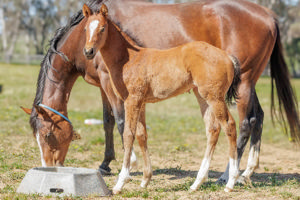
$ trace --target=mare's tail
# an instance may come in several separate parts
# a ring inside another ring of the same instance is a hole
[[[236,57],[231,55],[230,57],[232,61],[234,68],[234,77],[231,85],[227,92],[226,97],[226,102],[230,104],[232,101],[232,99],[237,99],[238,97],[238,87],[241,81],[241,77],[240,79],[241,73],[239,60]]]
[[[271,97],[271,114],[273,120],[273,115],[277,117],[275,109],[274,100],[274,81],[276,85],[276,87],[279,106],[279,119],[282,123],[286,131],[287,130],[286,119],[287,119],[290,129],[290,136],[292,141],[296,141],[300,143],[300,125],[297,101],[297,98],[293,90],[290,82],[290,78],[288,68],[285,62],[282,50],[282,46],[280,38],[280,34],[277,21],[276,22],[277,36],[275,45],[273,51],[271,55],[270,63],[271,73],[271,84],[272,88]],[[283,111],[283,107],[285,112],[285,117]]]

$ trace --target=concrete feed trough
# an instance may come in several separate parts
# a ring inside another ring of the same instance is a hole
[[[69,195],[80,196],[84,196],[92,194],[103,196],[108,196],[111,194],[106,185],[100,173],[96,170],[84,168],[60,167],[37,167],[29,170],[17,190],[18,193],[22,193],[29,194],[37,193],[45,195],[58,195],[62,196]]]

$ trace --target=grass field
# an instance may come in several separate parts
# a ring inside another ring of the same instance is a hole
[[[261,149],[260,166],[252,176],[252,185],[245,186],[237,185],[232,193],[226,193],[222,190],[225,188],[214,183],[225,169],[228,159],[227,151],[228,147],[225,135],[222,132],[211,165],[209,175],[209,181],[202,186],[199,190],[193,193],[189,193],[188,189],[193,182],[199,169],[206,145],[205,129],[196,99],[193,94],[188,93],[160,103],[147,105],[147,123],[150,128],[148,132],[149,138],[148,143],[154,174],[147,190],[138,188],[142,177],[142,160],[138,145],[134,144],[139,160],[139,166],[132,174],[132,181],[125,186],[123,193],[109,198],[116,199],[132,198],[137,199],[147,198],[152,199],[300,199],[300,148],[289,142],[280,125],[272,125],[270,113],[270,78],[260,78],[256,88],[260,101],[265,113],[262,144]],[[22,195],[15,192],[18,186],[28,170],[41,165],[39,150],[29,125],[29,117],[21,110],[19,106],[31,107],[35,95],[36,83],[39,67],[35,66],[11,65],[0,64],[0,82],[3,86],[3,90],[0,96],[0,199],[60,199],[52,196],[43,197],[38,195]],[[68,107],[70,119],[76,131],[81,134],[82,139],[71,143],[65,163],[65,166],[92,168],[97,169],[103,158],[105,141],[103,127],[99,125],[88,126],[83,123],[84,119],[91,118],[102,118],[102,105],[99,89],[86,83],[81,77],[76,83],[72,91]],[[115,128],[115,140],[116,160],[111,163],[113,175],[104,177],[109,189],[112,189],[122,164],[123,153],[121,146],[121,139]],[[248,146],[239,168],[243,171],[247,164]],[[292,81],[300,100],[300,79]],[[231,108],[233,115],[237,118],[237,109]],[[87,199],[94,199],[98,197],[92,196]],[[81,197],[72,197],[77,200]]]

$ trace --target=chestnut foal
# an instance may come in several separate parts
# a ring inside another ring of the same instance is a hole
[[[236,90],[240,80],[240,69],[237,60],[222,50],[203,42],[193,42],[170,49],[166,50],[160,50],[136,46],[129,37],[122,32],[114,23],[107,18],[108,12],[107,7],[103,4],[99,13],[93,13],[87,5],[83,5],[83,13],[87,20],[85,29],[86,41],[84,52],[88,59],[93,59],[99,50],[106,65],[110,78],[114,92],[124,101],[125,109],[125,127],[123,136],[124,144],[124,157],[122,169],[117,183],[113,189],[114,194],[119,193],[124,185],[130,178],[130,157],[135,136],[136,136],[142,152],[145,163],[143,173],[143,179],[140,187],[146,187],[152,177],[152,172],[149,154],[147,147],[147,134],[145,126],[145,104],[150,102],[153,103],[179,95],[193,89],[201,108],[201,111],[205,121],[207,138],[208,138],[206,152],[196,179],[190,189],[195,190],[207,179],[210,162],[219,136],[221,126],[229,140],[229,180],[224,191],[231,191],[238,177],[238,168],[236,138],[236,127],[235,122],[228,109],[225,100],[226,92],[228,98],[232,97],[236,97]]]

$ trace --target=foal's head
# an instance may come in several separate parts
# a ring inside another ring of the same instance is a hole
[[[86,42],[83,52],[84,50],[84,55],[89,59],[93,59],[98,50],[99,49],[100,49],[104,46],[107,36],[108,32],[108,28],[107,19],[108,10],[105,4],[102,4],[102,5],[99,12],[97,13],[92,13],[91,9],[85,4],[84,3],[83,10],[83,15],[87,18],[86,27],[85,25],[86,38]]]

